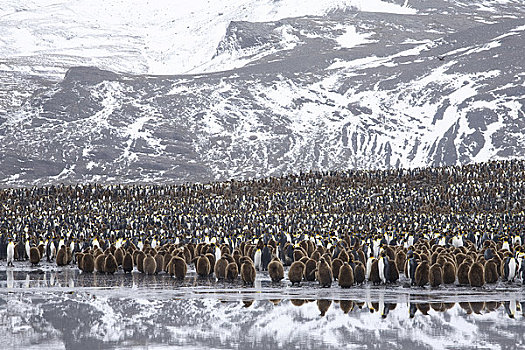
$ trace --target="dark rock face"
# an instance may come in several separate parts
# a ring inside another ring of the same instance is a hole
[[[177,183],[267,176],[313,169],[380,168],[453,165],[496,159],[525,157],[525,88],[525,64],[521,52],[525,44],[524,3],[492,5],[500,15],[495,16],[468,3],[433,1],[410,4],[419,11],[416,15],[352,12],[334,12],[322,17],[300,17],[265,23],[231,22],[215,56],[242,51],[247,62],[243,67],[221,72],[179,76],[136,76],[119,74],[92,67],[70,68],[61,82],[55,83],[31,76],[9,77],[15,84],[9,88],[24,90],[28,95],[23,104],[11,104],[0,96],[0,184],[6,186],[94,181],[107,183],[126,182]]]

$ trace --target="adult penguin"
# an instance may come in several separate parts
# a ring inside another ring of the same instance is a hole
[[[349,262],[345,262],[341,267],[339,270],[338,282],[340,287],[343,288],[350,288],[354,283],[354,275],[352,267],[347,263]]]
[[[15,251],[15,245],[14,241],[10,238],[9,237],[7,248],[7,266],[13,266]]]
[[[268,264],[268,269],[269,275],[273,283],[279,283],[284,277],[284,269],[283,265],[280,260],[276,257]]]
[[[502,275],[503,281],[515,282],[514,281],[514,280],[517,274],[517,270],[518,266],[516,259],[513,257],[507,257],[504,261]]]
[[[263,248],[262,252],[261,261],[261,267],[263,271],[267,271],[269,263],[272,261],[272,255],[271,248],[267,245]]]
[[[380,279],[383,284],[387,284],[387,276],[389,276],[390,272],[390,266],[388,258],[385,253],[386,252],[382,251],[378,260],[378,270]]]

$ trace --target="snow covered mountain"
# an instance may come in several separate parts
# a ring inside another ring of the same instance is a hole
[[[488,0],[475,2],[465,0],[397,1],[361,0],[299,1],[292,0],[178,1],[18,1],[0,9],[0,62],[0,184],[10,186],[83,181],[176,183],[267,176],[313,169],[384,168],[451,165],[525,156],[525,3],[519,0]]]

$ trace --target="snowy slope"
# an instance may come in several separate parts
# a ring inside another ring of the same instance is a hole
[[[167,182],[204,181],[265,176],[314,169],[378,168],[453,165],[499,158],[523,157],[525,152],[525,73],[523,55],[525,44],[525,4],[519,1],[482,1],[437,0],[390,3],[377,1],[236,1],[226,2],[170,2],[135,2],[128,7],[120,1],[100,2],[99,6],[88,6],[86,2],[15,2],[1,13],[0,26],[9,30],[0,49],[0,184],[19,185],[84,181],[121,182]],[[87,65],[96,67],[71,68]]]

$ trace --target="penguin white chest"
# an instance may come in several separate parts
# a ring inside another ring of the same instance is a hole
[[[382,282],[385,283],[386,283],[385,272],[385,265],[384,260],[382,257],[378,262],[379,276]]]

